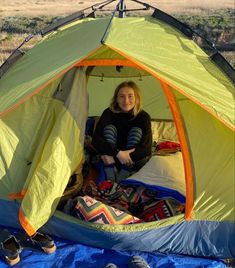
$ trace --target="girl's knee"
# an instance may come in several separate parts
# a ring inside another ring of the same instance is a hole
[[[142,138],[142,129],[138,127],[132,127],[128,134],[127,143],[127,148],[130,148],[135,146],[140,143],[140,142]]]
[[[103,132],[103,133],[105,140],[109,142],[109,143],[116,144],[117,140],[117,130],[115,126],[111,124],[106,126],[105,125]]]

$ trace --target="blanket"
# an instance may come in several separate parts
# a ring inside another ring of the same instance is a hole
[[[111,206],[108,205],[89,196],[80,196],[76,198],[76,203],[72,213],[78,218],[82,220],[96,223],[105,224],[129,224],[133,223],[140,222],[140,219],[137,218],[128,213]]]

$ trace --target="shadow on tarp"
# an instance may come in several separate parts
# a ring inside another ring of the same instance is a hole
[[[120,268],[128,268],[127,263],[131,256],[136,255],[142,256],[149,264],[151,268],[175,268],[173,267],[182,268],[197,268],[201,267],[208,268],[223,268],[227,266],[220,260],[200,258],[168,254],[154,253],[148,253],[133,251],[118,251],[96,248],[53,237],[57,245],[57,249],[55,253],[48,255],[38,249],[32,248],[24,248],[20,255],[21,257],[21,261],[13,267],[16,268],[26,268],[30,267],[35,268],[58,268],[62,267],[77,268],[103,268],[106,264],[111,262],[116,264]],[[22,233],[15,229],[0,226],[0,231],[7,228],[14,236],[20,237]],[[0,268],[10,267],[0,257]]]

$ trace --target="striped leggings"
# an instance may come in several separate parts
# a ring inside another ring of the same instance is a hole
[[[137,127],[132,127],[128,133],[126,149],[130,149],[136,146],[141,140],[142,136],[142,132],[141,128]],[[115,126],[111,124],[109,125],[107,125],[104,129],[103,135],[104,135],[105,140],[112,144],[117,144],[117,130]]]

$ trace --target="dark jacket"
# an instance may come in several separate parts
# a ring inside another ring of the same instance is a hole
[[[132,127],[137,127],[141,128],[142,132],[142,136],[141,140],[139,144],[135,146],[135,151],[130,154],[133,161],[137,161],[142,159],[148,156],[151,156],[152,142],[151,119],[148,113],[143,110],[135,116],[132,113],[132,111],[127,113],[116,113],[112,112],[109,108],[105,109],[98,122],[95,131],[93,135],[92,144],[99,154],[104,155],[116,156],[119,150],[127,150],[126,146],[128,133]],[[109,143],[104,139],[103,134],[104,127],[111,124],[117,128],[117,144],[115,145]]]

